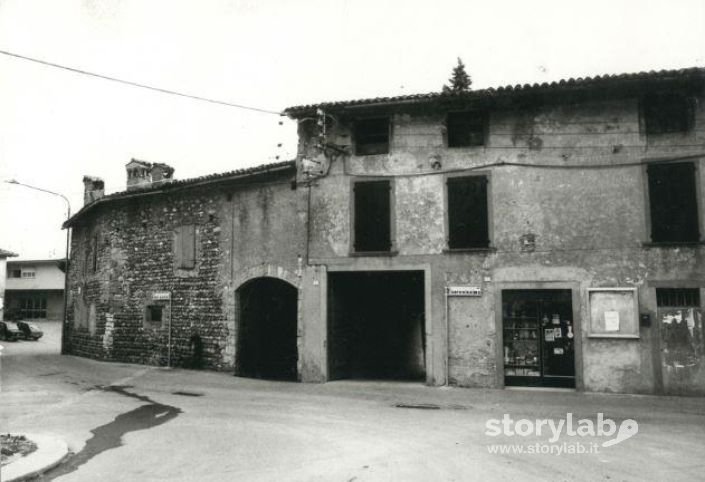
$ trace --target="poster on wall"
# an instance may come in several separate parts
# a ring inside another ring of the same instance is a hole
[[[616,338],[639,338],[639,333],[637,288],[588,288],[589,316],[589,326],[588,337]]]

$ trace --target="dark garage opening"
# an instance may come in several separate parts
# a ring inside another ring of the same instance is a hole
[[[328,352],[329,376],[330,380],[348,378],[416,380],[425,379],[424,271],[385,271],[379,272],[329,273],[328,314]]]
[[[237,290],[240,316],[236,363],[236,375],[247,377],[280,380],[297,380],[297,289],[288,283],[274,278],[260,278],[248,282]]]

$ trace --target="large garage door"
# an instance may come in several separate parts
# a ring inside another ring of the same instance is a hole
[[[424,298],[424,280],[422,271],[387,271],[377,272],[329,273],[328,354],[330,379],[352,378],[385,379],[423,379],[425,375]]]

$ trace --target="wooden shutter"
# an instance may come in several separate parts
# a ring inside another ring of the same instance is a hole
[[[391,220],[390,185],[389,181],[357,182],[354,187],[354,197],[355,201],[354,210],[354,247],[356,252],[385,252],[391,250]]]
[[[695,167],[693,163],[675,163],[653,164],[648,167],[648,176],[651,222],[651,237],[653,242],[695,242],[699,240],[698,216],[695,177]]]
[[[195,266],[196,244],[195,235],[195,225],[185,225],[178,228],[176,233],[175,246],[176,264],[178,268],[185,269],[193,269]]]
[[[471,177],[451,178],[447,180],[449,248],[453,249],[476,248],[482,248],[489,247],[489,230],[487,196],[487,176],[473,176]]]

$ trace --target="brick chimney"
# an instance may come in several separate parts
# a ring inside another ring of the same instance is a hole
[[[170,182],[173,178],[174,168],[166,164],[162,163],[154,163],[151,168],[151,180],[152,184],[158,184]]]
[[[84,205],[89,204],[103,197],[104,195],[104,182],[101,178],[89,176],[83,176],[84,192]]]
[[[152,181],[151,175],[152,165],[153,164],[135,159],[133,159],[128,163],[126,165],[127,182],[126,184],[127,190],[137,189],[150,186]]]

